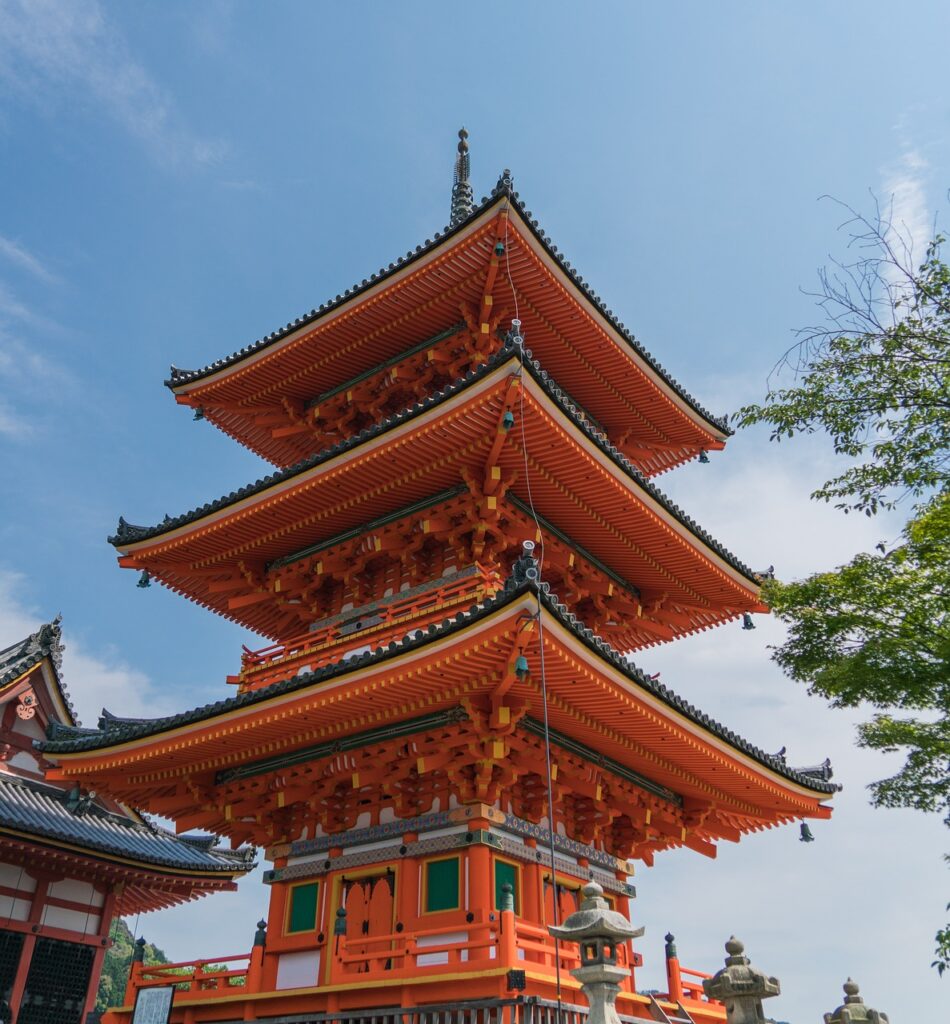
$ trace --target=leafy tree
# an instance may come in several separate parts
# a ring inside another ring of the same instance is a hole
[[[812,493],[815,499],[835,502],[844,512],[861,511],[870,516],[909,497],[918,499],[896,545],[857,555],[847,564],[796,582],[767,581],[763,591],[773,610],[788,625],[788,638],[772,655],[787,674],[840,708],[869,703],[876,713],[859,727],[858,743],[869,748],[907,754],[901,771],[870,786],[875,805],[941,812],[950,827],[950,269],[941,259],[942,235],[929,243],[922,263],[915,265],[907,233],[879,210],[872,221],[848,209],[853,262],[837,262],[821,273],[817,300],[828,318],[822,325],[804,330],[776,369],[793,378],[787,386],[770,387],[763,403],[746,406],[735,416],[741,425],[770,424],[774,442],[802,433],[826,432],[837,453],[852,457],[851,465]],[[938,932],[935,965],[941,974],[950,966],[950,923]]]
[[[110,932],[113,942],[106,952],[99,984],[95,1009],[101,1013],[111,1006],[122,1005],[134,948],[134,937],[123,919],[117,917]],[[147,942],[144,949],[144,962],[148,965],[170,963],[164,951]]]

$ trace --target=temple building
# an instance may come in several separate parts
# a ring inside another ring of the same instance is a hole
[[[44,777],[48,763],[33,743],[60,730],[75,736],[78,725],[60,675],[62,644],[58,619],[0,653],[0,969],[0,1006],[19,1024],[81,1024],[94,1005],[103,958],[110,943],[112,919],[176,905],[208,893],[235,889],[235,879],[253,867],[252,851],[215,850],[215,838],[174,836],[103,794]]]
[[[730,430],[686,392],[603,305],[525,210],[507,171],[484,200],[473,201],[465,132],[459,139],[449,227],[345,293],[257,342],[198,371],[173,370],[168,385],[180,405],[275,465],[265,478],[149,528],[120,521],[113,542],[121,565],[266,638],[267,647],[244,651],[227,680],[236,691],[212,704],[151,721],[105,717],[98,732],[55,731],[42,746],[59,780],[224,837],[265,848],[271,907],[242,966],[208,972],[207,962],[224,963],[210,925],[208,954],[175,990],[170,1019],[178,1024],[264,1019],[382,1020],[407,1007],[472,1023],[525,1020],[582,999],[569,972],[579,961],[547,931],[577,909],[581,887],[596,881],[611,908],[632,917],[634,867],[678,846],[712,857],[718,845],[773,826],[831,815],[829,769],[796,769],[741,738],[635,667],[630,653],[764,611],[757,576],[661,492],[653,478],[725,445]],[[625,943],[619,1012],[640,1019],[721,1021],[726,1012],[677,966],[668,994],[638,992],[640,951]],[[135,999],[173,983],[169,972],[135,966],[124,1005],[107,1019],[128,1023]]]

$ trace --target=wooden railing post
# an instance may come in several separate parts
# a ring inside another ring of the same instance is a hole
[[[513,891],[512,886],[507,883],[502,886],[502,891],[500,915],[501,925],[500,929],[499,952],[500,966],[511,967],[518,962],[517,943]]]
[[[670,933],[666,933],[665,942],[666,967],[668,983],[668,994],[671,1001],[678,1002],[682,1001],[684,994],[680,966],[675,945],[675,937]]]
[[[124,999],[125,1005],[134,1005],[136,991],[144,966],[145,938],[139,937],[135,942],[132,961],[127,982]]]
[[[245,991],[255,994],[261,990],[263,963],[266,941],[266,921],[260,920],[257,925],[246,976]]]

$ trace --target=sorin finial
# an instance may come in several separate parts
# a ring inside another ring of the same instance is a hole
[[[459,140],[457,150],[453,179],[450,226],[454,226],[470,215],[474,207],[474,193],[469,179],[470,169],[470,162],[467,130],[463,127],[458,132]]]

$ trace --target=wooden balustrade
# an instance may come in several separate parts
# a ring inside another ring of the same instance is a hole
[[[550,978],[552,985],[557,971],[568,972],[580,964],[579,950],[572,944],[556,944],[545,928],[520,920],[510,911],[503,911],[493,920],[479,920],[465,924],[357,937],[336,936],[323,946],[325,974],[314,980],[313,990],[386,980],[397,986],[408,979],[419,979],[431,973],[434,979],[447,972],[483,971],[487,968],[521,968]],[[150,966],[133,962],[125,1002],[127,1006],[134,1005],[137,989],[172,984],[176,989],[174,1006],[183,1001],[184,1021],[192,1021],[195,1003],[209,1001],[244,994],[249,997],[242,1010],[245,1020],[255,1020],[262,1010],[257,1007],[257,998],[273,998],[262,986],[265,946],[255,946],[250,953]],[[681,967],[675,958],[668,959],[669,995],[656,997],[675,1006],[682,1002],[719,1008],[719,1004],[704,998],[701,982],[712,975]],[[517,1014],[507,1011],[502,1024],[556,1024],[549,1012],[555,1005],[534,998],[510,1004],[523,1008]],[[584,1024],[586,1008],[562,1006],[561,1024]],[[621,987],[644,1003],[643,1016],[622,1018],[632,1022],[647,1019],[647,997],[635,995],[629,980]],[[626,967],[632,960],[626,947],[620,947],[618,962]],[[328,1022],[335,1015],[322,1012],[313,1015],[314,1022]],[[112,1012],[108,1020],[127,1024],[127,1017]]]
[[[255,650],[244,648],[240,676],[228,679],[254,689],[283,678],[305,666],[312,671],[338,660],[346,650],[368,646],[382,646],[405,635],[407,625],[421,627],[500,590],[504,582],[497,572],[479,567],[476,572],[445,579],[437,586],[395,595],[366,607],[335,616],[332,622],[274,645]],[[361,611],[366,623],[365,628],[353,628],[353,622],[360,622]]]
[[[684,997],[696,1001],[710,1002],[705,995],[701,980],[711,978],[713,974],[697,971],[680,966],[681,985]],[[697,981],[684,980],[683,975],[698,979]]]

